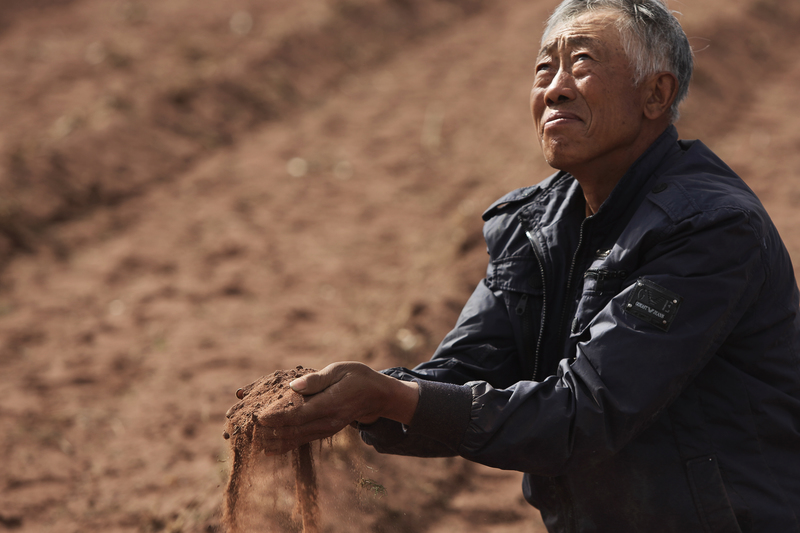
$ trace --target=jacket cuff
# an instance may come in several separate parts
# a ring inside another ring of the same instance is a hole
[[[384,418],[380,418],[372,424],[355,424],[356,429],[359,431],[362,439],[367,444],[382,449],[388,449],[398,445],[405,439],[406,434],[401,423]]]
[[[410,435],[423,435],[438,441],[454,451],[458,450],[470,422],[473,398],[472,389],[469,385],[458,385],[418,379],[419,393],[419,403],[410,423],[405,430]]]

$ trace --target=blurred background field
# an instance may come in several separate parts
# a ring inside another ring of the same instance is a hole
[[[528,96],[541,27],[555,1],[509,0],[4,0],[0,8],[0,445],[0,529],[28,532],[217,532],[228,459],[222,421],[237,388],[279,368],[323,366],[336,360],[361,360],[377,368],[412,365],[430,356],[486,268],[479,213],[505,192],[540,180],[551,172],[542,159],[529,121]],[[796,262],[800,261],[800,133],[797,110],[800,105],[800,4],[775,0],[707,0],[701,3],[672,1],[696,51],[696,75],[678,127],[683,138],[701,138],[743,177],[765,202]],[[541,532],[536,511],[522,503],[519,473],[494,471],[456,459],[427,460],[378,456],[347,434],[317,452],[324,531],[423,532]],[[265,531],[298,531],[285,464],[264,463],[261,516]]]

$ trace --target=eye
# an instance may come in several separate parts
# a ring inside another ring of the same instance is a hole
[[[591,60],[592,58],[588,53],[582,52],[581,53],[577,53],[574,57],[574,61],[577,62],[583,60]]]
[[[550,67],[550,63],[545,61],[542,61],[537,64],[535,69],[536,73],[542,72],[548,70]]]

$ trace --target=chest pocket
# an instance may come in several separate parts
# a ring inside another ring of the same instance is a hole
[[[520,364],[526,379],[535,379],[540,371],[540,367],[537,355],[543,317],[544,297],[543,277],[536,257],[528,256],[491,261],[487,273],[487,282],[491,290],[503,298],[508,311],[520,358]]]
[[[622,291],[629,273],[624,270],[614,270],[602,266],[588,269],[584,274],[583,288],[572,325],[572,335],[581,334],[589,323],[599,311],[605,307],[611,299]]]
[[[487,273],[487,281],[490,288],[494,291],[512,291],[541,297],[543,290],[543,279],[536,257],[523,256],[496,260],[491,261]]]

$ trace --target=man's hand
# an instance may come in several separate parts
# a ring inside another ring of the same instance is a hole
[[[268,455],[282,454],[309,442],[330,437],[353,422],[372,423],[383,417],[409,425],[418,401],[418,385],[413,382],[404,382],[380,373],[361,363],[352,362],[330,364],[320,371],[303,376],[290,383],[291,388],[296,392],[306,396],[306,401],[295,409],[287,411],[273,411],[267,406],[256,414],[258,424],[263,427],[263,433],[268,441],[265,451]],[[237,390],[237,397],[242,398],[251,390],[250,386]]]

